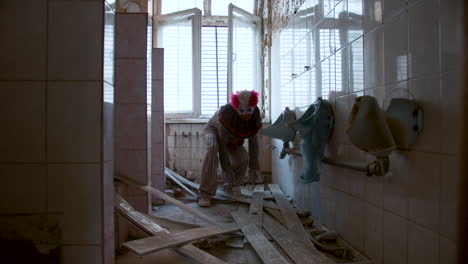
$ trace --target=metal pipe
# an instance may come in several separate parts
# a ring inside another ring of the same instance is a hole
[[[376,160],[368,164],[362,164],[350,163],[338,162],[331,159],[327,157],[323,157],[321,161],[325,163],[330,165],[339,167],[353,170],[363,172],[365,172],[368,177],[373,175],[378,176],[383,176],[388,172],[389,168],[389,161],[388,157],[377,157]],[[288,143],[284,143],[280,158],[283,159],[287,154],[291,155],[302,156],[302,154],[293,149],[290,148]]]

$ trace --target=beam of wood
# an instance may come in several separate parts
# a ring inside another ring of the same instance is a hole
[[[317,250],[311,242],[306,243],[300,238],[298,239],[297,235],[289,231],[270,216],[265,213],[263,221],[263,226],[265,229],[274,239],[295,263],[300,264],[334,264],[334,262],[330,259]]]
[[[193,196],[197,198],[199,196],[196,194],[184,184],[182,183],[175,177],[171,174],[169,173],[165,174],[175,183],[178,185],[187,192]]]
[[[239,227],[234,224],[226,226],[213,226],[197,228],[174,233],[171,233],[169,237],[154,236],[136,240],[131,241],[123,243],[123,245],[140,256],[149,254],[160,250],[185,244],[197,240],[238,231]]]
[[[115,193],[114,202],[115,208],[117,212],[124,216],[127,220],[133,224],[137,225],[141,225],[143,229],[146,233],[152,234],[169,233],[169,231],[160,226],[149,219],[146,215],[135,210],[133,208],[126,200],[122,198],[119,194]]]
[[[129,179],[119,176],[115,176],[113,177],[117,179],[135,187],[145,191],[162,199],[188,212],[195,216],[207,221],[212,224],[218,224],[217,221],[201,212],[191,207],[190,207],[183,203],[158,190],[150,186],[146,185],[141,185]]]
[[[231,214],[243,232],[249,242],[254,249],[265,264],[287,264],[287,261],[275,248],[265,237],[259,228],[251,220],[248,215],[240,211],[238,212],[232,212]]]
[[[141,213],[139,214],[132,213],[137,211],[121,197],[116,193],[114,201],[116,211],[131,223],[149,235],[168,236],[167,231],[163,228],[159,227],[146,215]],[[175,247],[174,250],[185,257],[191,260],[192,262],[200,264],[227,264],[227,263],[200,249],[190,244],[178,247]]]
[[[175,220],[163,217],[159,217],[151,215],[147,215],[152,221],[165,228],[168,228],[178,230],[183,230],[202,227],[199,225],[193,224]]]
[[[303,227],[302,223],[297,215],[296,211],[285,197],[279,186],[276,184],[269,184],[270,190],[276,202],[277,203],[287,229],[298,235],[303,236],[308,236],[304,228]]]
[[[253,195],[252,196],[249,210],[249,214],[252,218],[256,219],[255,222],[257,226],[260,230],[262,230],[262,226],[263,206],[263,202],[264,186],[262,185],[256,185],[253,191]]]
[[[175,172],[171,170],[167,167],[165,170],[166,175],[170,174],[176,178],[181,182],[193,188],[197,189],[199,188],[199,184],[188,180],[185,178],[179,175]],[[250,204],[251,200],[251,199],[240,196],[233,195],[232,193],[225,192],[219,189],[217,189],[216,194],[232,199],[239,202]],[[264,207],[266,207],[278,210],[278,206],[273,202],[269,201],[264,201]]]
[[[266,211],[275,219],[280,223],[283,225],[285,225],[280,211],[271,209],[269,208],[265,208]]]

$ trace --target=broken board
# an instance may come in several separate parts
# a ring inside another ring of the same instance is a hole
[[[123,246],[129,249],[139,255],[146,255],[154,252],[160,250],[185,244],[194,241],[215,236],[234,232],[239,230],[239,228],[236,224],[232,224],[227,226],[215,226],[196,228],[183,231],[179,232],[171,233],[170,236],[154,236],[131,241],[123,243]]]
[[[272,194],[279,207],[283,221],[287,229],[294,235],[296,240],[307,245],[307,246],[316,257],[317,260],[321,261],[317,263],[328,263],[333,264],[334,262],[317,250],[311,241],[310,236],[303,226],[302,223],[297,215],[297,210],[295,210],[287,199],[285,198],[283,193],[280,188],[277,184],[269,184],[269,187]]]
[[[190,213],[195,216],[207,221],[212,224],[217,224],[217,223],[214,219],[195,209],[187,205],[156,189],[150,186],[146,185],[141,185],[129,179],[125,178],[121,176],[115,176],[113,177],[128,184],[139,189],[143,190],[164,200]]]
[[[275,248],[265,237],[261,231],[256,225],[249,217],[248,215],[240,211],[238,212],[232,212],[231,214],[243,232],[249,242],[254,249],[265,264],[288,264],[287,260],[278,252]]]
[[[165,172],[166,175],[170,175],[176,178],[181,182],[193,188],[197,189],[199,188],[199,184],[186,179],[175,172],[167,168],[166,167]],[[216,194],[232,199],[236,201],[249,204],[251,203],[251,199],[247,198],[237,195],[235,195],[231,193],[225,192],[219,189],[216,189]],[[278,209],[278,207],[274,202],[268,201],[264,201],[264,207],[266,207],[274,209]]]
[[[116,193],[114,203],[117,212],[123,216],[123,217],[149,235],[158,235],[163,237],[166,236],[167,238],[169,232],[163,228],[152,222],[148,216],[137,211],[120,196]],[[189,259],[195,263],[206,264],[227,264],[227,263],[200,249],[192,245],[188,244],[183,246],[173,248],[175,251]]]
[[[289,231],[284,227],[273,219],[270,215],[264,214],[263,225],[265,229],[288,255],[295,263],[300,264],[304,263],[305,264],[334,263],[325,260],[322,254],[318,255],[315,251],[317,251],[311,243],[304,243],[301,239],[297,239],[297,236],[293,233]]]

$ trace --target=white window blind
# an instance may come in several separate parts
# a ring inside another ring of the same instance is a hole
[[[202,27],[202,45],[201,58],[202,62],[201,97],[201,114],[207,116],[213,115],[220,106],[227,103],[227,55],[228,35],[228,31],[227,27]]]
[[[192,42],[192,19],[189,19],[181,21],[159,26],[158,31],[158,47],[163,47],[165,56],[164,69],[164,108],[166,113],[189,113],[194,111],[193,103],[192,58],[193,53]]]

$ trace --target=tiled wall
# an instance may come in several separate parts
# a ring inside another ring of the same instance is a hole
[[[312,103],[316,96],[322,96],[333,103],[336,121],[334,133],[326,153],[334,159],[353,162],[369,162],[373,158],[352,146],[345,132],[349,112],[357,96],[374,95],[383,109],[388,105],[391,98],[400,97],[415,99],[424,111],[424,127],[415,144],[407,151],[394,151],[390,157],[390,172],[383,177],[367,177],[362,173],[324,165],[322,169],[321,190],[322,211],[325,225],[336,230],[355,247],[373,259],[374,263],[455,263],[456,215],[457,187],[459,172],[459,157],[462,85],[461,80],[463,49],[462,1],[412,0],[363,0],[317,1],[306,1],[289,25],[275,36],[272,49],[272,120],[276,118],[285,106],[300,107]],[[281,143],[274,140],[277,150],[272,153],[273,180],[279,183],[286,192],[297,195],[298,185],[296,180],[300,171],[299,159],[291,156],[283,160],[278,159]],[[310,96],[306,104],[299,100],[305,93]],[[305,65],[313,67],[308,71],[302,70]],[[297,78],[291,78],[291,73],[298,74]]]
[[[3,1],[0,10],[0,34],[2,38],[0,45],[0,91],[3,101],[0,107],[2,128],[0,132],[0,174],[3,190],[0,195],[0,215],[46,215],[51,222],[58,222],[62,231],[62,246],[61,263],[113,263],[113,245],[112,230],[107,229],[113,225],[112,186],[112,176],[113,158],[111,154],[113,101],[112,64],[108,58],[113,52],[113,45],[103,45],[107,41],[112,41],[113,29],[113,9],[104,1],[29,0],[25,1]]]
[[[149,122],[148,108],[147,73],[148,53],[147,55],[148,13],[116,13],[115,74],[115,153],[116,159],[115,168],[116,174],[126,177],[142,185],[150,184],[150,157]],[[127,188],[127,184],[120,184],[117,188],[118,192],[132,204],[138,211],[146,213],[150,212],[150,196],[147,192],[131,187]],[[116,234],[118,246],[127,239],[127,233],[130,226],[123,218],[119,217],[116,224]],[[137,235],[133,231],[129,235]]]
[[[165,166],[165,149],[164,145],[165,137],[164,114],[164,58],[164,49],[160,48],[154,48],[152,54],[152,89],[151,122],[151,182],[153,187],[163,191],[165,187],[165,176],[164,172]]]
[[[203,126],[206,124],[199,124],[195,123],[191,124],[176,124],[168,123],[166,126],[166,166],[178,172],[183,175],[186,175],[187,171],[194,174],[194,177],[200,177],[203,159],[206,152],[206,147],[203,141],[202,132]],[[264,174],[265,180],[269,180],[269,175],[271,172],[271,152],[270,147],[271,142],[269,137],[260,136],[260,144],[259,148],[260,152],[260,168],[262,173]],[[219,171],[218,175],[221,176],[221,166],[217,167]],[[248,144],[246,139],[245,144],[246,149],[248,149]]]

